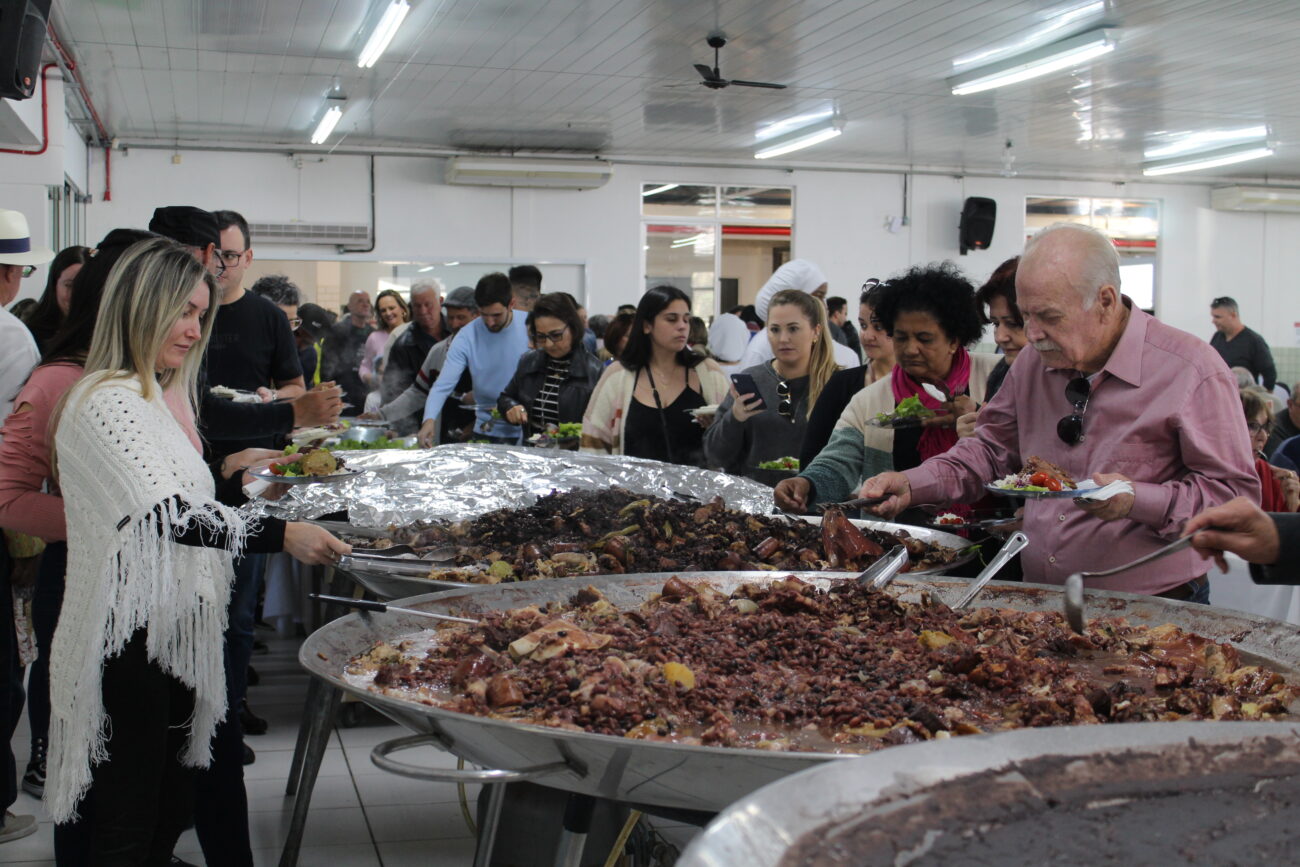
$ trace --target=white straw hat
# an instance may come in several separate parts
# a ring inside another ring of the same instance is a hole
[[[51,261],[55,254],[52,249],[32,245],[26,218],[20,211],[0,209],[0,265],[41,265]]]

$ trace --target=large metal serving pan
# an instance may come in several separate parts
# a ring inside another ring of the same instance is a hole
[[[348,683],[341,674],[348,660],[381,641],[428,628],[427,618],[391,613],[349,615],[320,628],[301,647],[299,660],[306,669],[329,684],[353,694],[415,732],[430,735],[439,746],[475,764],[489,768],[519,770],[563,762],[566,768],[536,780],[547,786],[626,802],[713,813],[772,781],[832,759],[846,758],[840,754],[783,752],[646,742],[483,718],[382,696]],[[693,582],[704,582],[727,594],[743,583],[781,580],[785,572],[715,572],[709,573],[663,573],[557,579],[444,592],[403,600],[402,606],[463,615],[571,599],[576,592],[589,585],[599,588],[614,605],[630,610],[658,592],[672,574]],[[1155,625],[1168,622],[1220,641],[1227,641],[1288,673],[1300,672],[1300,632],[1285,623],[1200,605],[1114,592],[1099,591],[1086,593],[1090,616],[1126,616],[1131,622]],[[1061,610],[1061,588],[993,581],[973,604],[980,607],[1009,607],[1024,610]],[[903,577],[892,588],[904,599],[916,599],[926,589],[953,603],[969,586],[964,579]],[[800,578],[826,587],[842,573],[801,573]],[[1062,741],[1077,736],[1081,729],[1052,729]]]
[[[389,562],[369,561],[363,564],[345,559],[339,568],[381,600],[391,600],[443,590],[472,589],[490,586],[425,578],[432,566],[413,559],[395,559]],[[972,560],[978,553],[967,538],[932,528],[875,520],[853,519],[852,523],[858,527],[886,533],[907,532],[911,537],[946,547],[967,550],[945,566],[906,573],[914,576],[943,574]],[[318,521],[317,524],[336,533],[348,532],[373,538],[382,538],[389,531],[370,528],[349,530],[350,525]],[[823,519],[819,516],[803,516],[802,520],[819,525]],[[849,573],[836,573],[841,579],[848,577]]]
[[[1066,737],[1056,728],[1024,730],[894,747],[849,761],[830,763],[779,780],[729,806],[695,839],[677,863],[678,867],[777,867],[792,846],[829,825],[838,826],[879,821],[882,827],[898,827],[898,810],[931,805],[926,795],[943,790],[971,775],[1002,770],[1014,772],[1016,764],[1050,756],[1075,758],[1062,775],[1085,777],[1100,772],[1114,779],[1112,797],[1134,797],[1133,809],[1140,809],[1141,775],[1113,777],[1115,765],[1136,768],[1135,754],[1151,754],[1175,779],[1181,774],[1213,774],[1212,756],[1260,746],[1278,762],[1294,762],[1300,747],[1300,725],[1285,723],[1180,722],[1155,724],[1139,723],[1074,727]],[[934,817],[933,833],[960,833],[970,828],[960,818],[962,807],[955,808],[959,816]],[[1182,834],[1203,829],[1190,828],[1165,830],[1175,843],[1185,839]],[[1047,863],[1028,852],[1018,863]],[[1278,738],[1285,748],[1264,744],[1265,738]],[[1059,793],[1044,790],[1036,794],[1047,800]],[[1056,856],[1067,860],[1051,863],[1069,863],[1069,856],[1058,850]],[[1005,782],[1014,786],[1017,780],[1009,773]],[[970,804],[972,813],[980,809],[978,802]],[[1201,863],[1222,863],[1213,857]],[[1068,842],[1056,841],[1063,850]]]

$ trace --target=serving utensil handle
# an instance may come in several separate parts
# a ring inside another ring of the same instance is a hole
[[[426,746],[442,747],[442,743],[436,735],[418,734],[396,738],[377,745],[371,751],[371,762],[383,770],[402,776],[427,781],[474,784],[479,783],[489,784],[521,782],[576,769],[567,762],[561,761],[515,770],[431,768],[403,763],[389,758],[390,753]]]
[[[1029,541],[1023,532],[1017,531],[1010,536],[995,556],[974,580],[967,592],[958,603],[952,606],[952,610],[962,610],[968,606],[984,587],[1006,564],[1016,554],[1026,547]]]

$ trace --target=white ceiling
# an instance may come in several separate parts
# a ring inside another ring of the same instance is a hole
[[[125,142],[283,143],[302,151],[335,79],[349,96],[344,119],[326,147],[558,149],[643,157],[749,161],[760,124],[834,106],[849,122],[844,135],[786,160],[1001,170],[1008,138],[1020,173],[1136,176],[1144,144],[1171,132],[1269,125],[1278,151],[1270,158],[1186,177],[1300,178],[1300,3],[1295,0],[1109,0],[1100,13],[1053,34],[1054,39],[1102,22],[1120,29],[1118,50],[1080,69],[977,95],[952,97],[945,83],[956,58],[1024,40],[1085,0],[714,0],[417,0],[391,47],[374,69],[358,70],[354,59],[388,0],[60,0],[53,23],[77,56],[90,93],[111,134]],[[713,61],[704,37],[717,27],[731,39],[720,62],[724,77],[788,83],[788,90],[703,89],[690,64]]]

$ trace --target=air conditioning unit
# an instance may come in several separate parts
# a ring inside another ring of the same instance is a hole
[[[371,237],[371,227],[367,224],[330,224],[293,221],[285,222],[251,223],[249,228],[254,244],[350,246],[369,244]]]
[[[554,160],[464,157],[453,157],[448,160],[445,178],[447,184],[503,186],[531,188],[591,189],[603,186],[612,176],[612,164],[602,160]]]
[[[1211,193],[1211,203],[1213,208],[1219,210],[1300,213],[1300,188],[1241,186],[1231,186],[1213,189]]]

